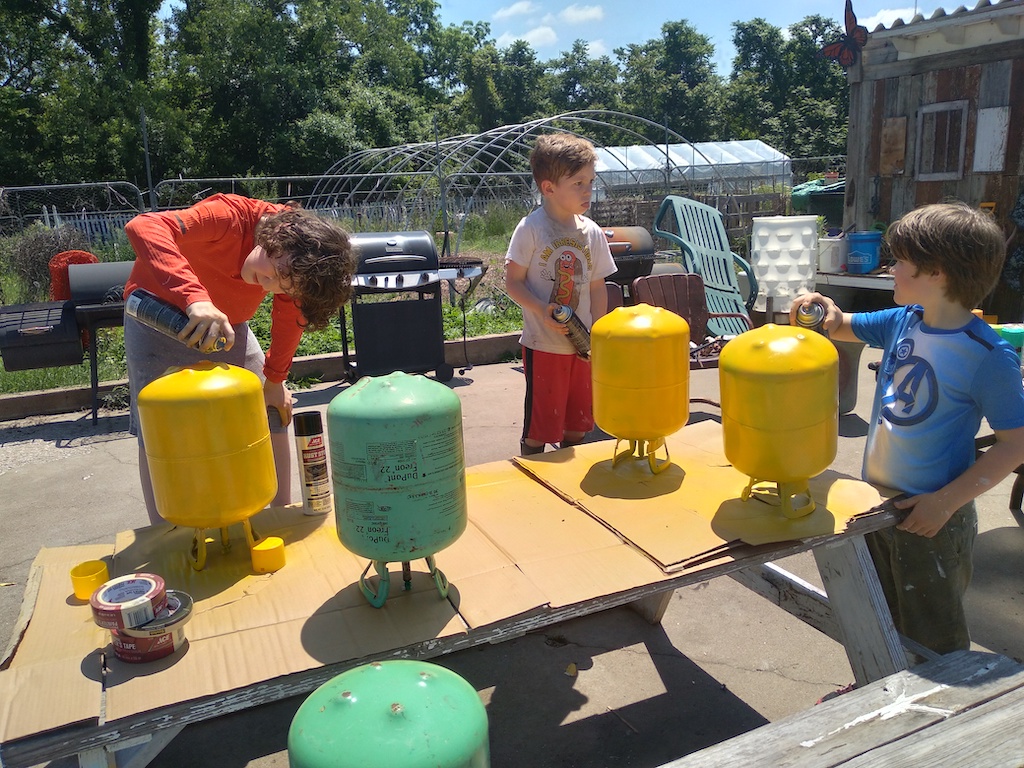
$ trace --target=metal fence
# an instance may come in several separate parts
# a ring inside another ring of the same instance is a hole
[[[158,210],[186,207],[217,192],[234,193],[274,202],[292,201],[337,219],[354,231],[391,231],[403,229],[452,230],[462,234],[462,224],[476,216],[483,217],[496,210],[528,209],[534,201],[524,185],[515,193],[507,186],[463,188],[453,176],[443,192],[434,178],[431,186],[408,184],[408,174],[403,174],[401,185],[382,178],[369,185],[377,188],[380,194],[342,197],[325,194],[324,190],[340,188],[351,181],[366,189],[367,178],[349,179],[341,175],[250,177],[164,180],[155,185],[149,196]],[[101,182],[93,183],[0,188],[0,237],[13,235],[36,223],[51,227],[69,225],[85,233],[93,243],[104,243],[119,236],[128,220],[146,209],[144,193],[131,182]],[[816,177],[845,177],[845,155],[792,159],[792,183],[796,185]],[[781,182],[771,190],[753,188],[738,191],[741,196],[756,193],[788,196],[789,187]],[[663,186],[639,197],[647,203],[660,200],[666,191]],[[610,210],[620,210],[615,197],[607,195],[599,202]],[[724,214],[736,213],[732,195],[719,196],[726,200]],[[699,197],[701,190],[668,190]],[[640,223],[613,221],[607,225]],[[505,198],[497,192],[504,188]],[[636,194],[624,199],[637,199]]]
[[[0,187],[0,237],[15,234],[37,223],[50,227],[72,226],[86,234],[92,242],[105,242],[115,237],[129,219],[145,210],[142,192],[131,182],[100,182],[92,183],[12,187]]]

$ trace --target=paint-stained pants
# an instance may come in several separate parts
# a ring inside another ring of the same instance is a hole
[[[973,548],[978,528],[978,520],[975,504],[971,502],[957,511],[935,537],[929,538],[891,528],[871,533],[865,537],[898,632],[939,654],[970,649],[970,638],[964,607],[964,597],[973,573]]]

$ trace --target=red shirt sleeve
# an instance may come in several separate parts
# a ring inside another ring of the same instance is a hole
[[[125,297],[138,287],[144,288],[184,310],[188,305],[197,301],[210,301],[235,324],[250,320],[266,294],[260,286],[247,284],[241,278],[241,266],[255,245],[255,228],[262,216],[282,210],[283,206],[234,195],[216,194],[187,209],[145,213],[133,218],[125,228],[137,258],[125,290]],[[264,373],[270,381],[284,381],[303,332],[302,314],[288,296],[276,295],[273,302],[271,337]]]

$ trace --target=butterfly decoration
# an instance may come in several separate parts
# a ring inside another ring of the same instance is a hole
[[[823,47],[820,52],[823,57],[837,61],[843,68],[849,68],[855,64],[867,40],[868,32],[866,27],[857,23],[857,18],[852,9],[852,0],[846,0],[845,13],[845,21],[846,33],[840,36],[839,40]]]

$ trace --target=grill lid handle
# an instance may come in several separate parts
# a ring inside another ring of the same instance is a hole
[[[390,255],[373,257],[369,257],[363,260],[363,264],[368,265],[386,265],[390,263],[398,263],[401,265],[405,265],[412,261],[427,262],[427,257],[413,254],[399,254],[397,255]]]

